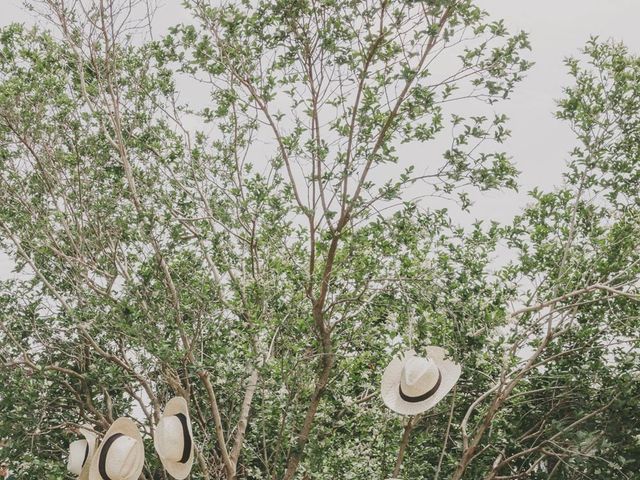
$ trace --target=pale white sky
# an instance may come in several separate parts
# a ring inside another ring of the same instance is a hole
[[[522,173],[520,179],[521,193],[486,193],[475,197],[476,204],[470,217],[461,221],[470,221],[472,217],[491,218],[507,222],[527,203],[526,192],[534,186],[550,189],[560,184],[563,165],[574,139],[567,126],[553,117],[554,100],[561,96],[561,88],[569,83],[563,63],[564,57],[577,53],[591,35],[624,41],[633,52],[640,53],[640,30],[637,25],[640,14],[640,0],[477,0],[494,17],[503,18],[512,30],[522,29],[529,32],[532,45],[531,59],[536,63],[526,78],[518,87],[511,100],[498,108],[511,118],[509,126],[513,133],[511,139],[505,147]],[[178,0],[160,0],[154,23],[154,36],[160,36],[169,25],[189,20]],[[0,0],[0,27],[12,22],[33,22],[20,0]],[[10,275],[11,265],[0,253],[0,280]]]

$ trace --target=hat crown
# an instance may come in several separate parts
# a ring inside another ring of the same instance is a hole
[[[84,463],[87,452],[88,444],[87,440],[81,439],[70,443],[69,448],[69,454],[68,458],[67,467],[68,471],[76,475],[80,474]]]
[[[155,435],[156,437],[156,447],[159,455],[169,460],[176,462],[180,461],[184,452],[184,435],[182,422],[177,416],[172,415],[161,418],[156,427]]]
[[[412,356],[406,360],[402,369],[401,382],[401,388],[403,393],[410,396],[420,396],[432,389],[437,383],[440,376],[438,367],[434,361],[430,358],[425,358],[416,356]]]
[[[139,468],[144,460],[137,443],[135,439],[129,436],[122,435],[111,444],[106,455],[105,470],[111,480],[130,480]]]

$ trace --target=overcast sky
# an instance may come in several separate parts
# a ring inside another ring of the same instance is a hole
[[[640,16],[640,0],[478,0],[480,5],[495,17],[504,18],[510,29],[529,31],[533,50],[530,58],[536,63],[523,83],[519,85],[511,100],[500,107],[511,119],[509,126],[512,131],[512,137],[506,148],[521,172],[520,182],[522,189],[520,193],[487,193],[477,197],[472,216],[508,221],[527,203],[526,192],[534,186],[550,189],[561,183],[563,165],[573,141],[572,135],[566,125],[553,118],[554,102],[561,94],[561,89],[569,83],[563,63],[565,57],[577,53],[591,35],[597,35],[604,39],[612,38],[626,43],[633,53],[640,53],[640,31],[638,27]],[[154,35],[160,36],[169,25],[189,20],[178,0],[158,1],[160,7],[154,20]],[[0,27],[12,22],[33,22],[19,0],[0,0]],[[0,279],[10,276],[10,264],[0,256]]]

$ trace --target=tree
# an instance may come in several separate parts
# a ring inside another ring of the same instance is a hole
[[[402,465],[408,475],[499,478],[552,472],[569,479],[574,471],[632,472],[637,451],[629,424],[604,422],[613,413],[636,416],[637,399],[609,396],[612,387],[637,388],[626,371],[637,362],[637,293],[637,203],[630,174],[637,172],[637,141],[619,142],[620,132],[635,131],[638,109],[629,94],[638,63],[620,47],[592,44],[603,51],[595,72],[607,72],[609,57],[624,65],[621,77],[597,90],[596,75],[571,62],[577,82],[560,111],[581,132],[564,191],[534,195],[537,201],[510,227],[477,225],[469,231],[452,225],[447,213],[415,197],[442,196],[467,209],[473,189],[515,188],[516,171],[498,145],[509,136],[503,115],[461,115],[470,97],[490,106],[507,98],[530,64],[520,54],[529,47],[525,33],[510,35],[502,22],[494,22],[471,1],[403,2],[238,2],[216,7],[197,0],[186,2],[197,24],[178,26],[157,42],[141,38],[146,4],[106,0],[90,5],[49,0],[36,4],[52,28],[28,30],[16,24],[1,31],[0,81],[1,241],[24,276],[3,284],[2,351],[1,437],[8,438],[10,455],[21,455],[24,473],[60,478],[69,429],[86,421],[102,432],[120,414],[134,415],[148,438],[166,400],[175,393],[189,398],[198,448],[194,478],[366,478],[400,471],[399,438],[411,459]],[[419,347],[433,342],[447,347],[465,366],[465,377],[448,404],[404,426],[392,420],[375,395],[382,368],[402,346],[398,337]],[[518,262],[496,271],[490,259],[503,239],[521,254]],[[163,472],[148,443],[144,478],[162,478]],[[208,105],[193,105],[180,93],[204,87],[212,99]],[[595,208],[585,195],[615,192],[612,200]],[[425,159],[404,159],[407,144],[424,150]],[[613,448],[625,461],[601,461]],[[453,131],[450,145],[439,150],[448,131]],[[584,357],[592,369],[578,369]],[[514,313],[508,303],[524,304]]]

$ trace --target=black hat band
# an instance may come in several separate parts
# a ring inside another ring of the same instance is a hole
[[[418,396],[413,396],[407,395],[402,391],[402,387],[403,386],[399,385],[399,392],[400,396],[404,401],[412,403],[417,403],[425,400],[429,398],[435,394],[439,387],[441,383],[441,374],[438,368],[438,379],[435,385],[430,390],[423,394]]]

